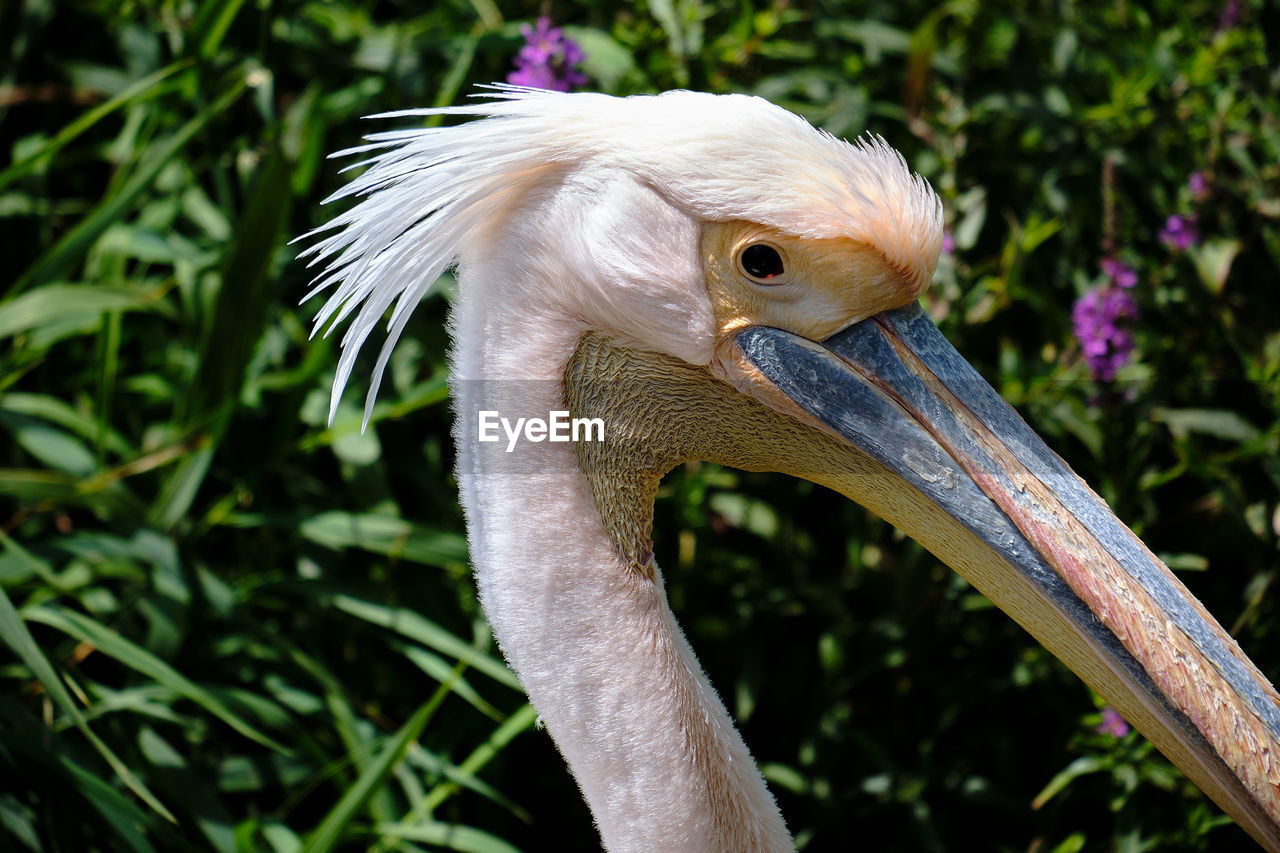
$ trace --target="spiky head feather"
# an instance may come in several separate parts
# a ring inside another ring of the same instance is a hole
[[[941,204],[925,180],[911,173],[902,157],[880,137],[867,136],[851,144],[816,129],[797,116],[757,97],[679,92],[623,98],[587,93],[572,94],[499,86],[481,104],[397,112],[372,117],[470,116],[483,119],[450,127],[390,131],[368,135],[366,144],[332,156],[368,155],[349,168],[368,167],[365,172],[326,201],[359,196],[360,202],[301,240],[330,232],[300,255],[325,266],[306,299],[333,288],[315,320],[315,330],[358,313],[342,340],[343,351],[334,385],[331,418],[363,342],[393,303],[388,336],[380,354],[366,408],[366,419],[388,358],[414,307],[475,233],[482,231],[552,169],[594,173],[606,181],[614,177],[646,185],[688,216],[701,221],[751,220],[801,237],[848,238],[873,247],[918,290],[932,277],[942,242]]]

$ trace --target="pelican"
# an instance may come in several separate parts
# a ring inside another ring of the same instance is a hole
[[[1099,692],[1268,851],[1280,851],[1280,701],[1273,687],[1192,595],[951,347],[916,302],[934,272],[943,236],[940,200],[878,136],[850,144],[757,97],[683,92],[625,98],[497,87],[470,105],[392,113],[386,117],[469,116],[454,126],[375,133],[356,149],[366,170],[333,197],[359,200],[314,233],[305,254],[320,270],[310,295],[328,292],[316,329],[349,319],[332,394],[335,408],[365,338],[388,316],[389,330],[375,367],[368,405],[409,314],[442,273],[455,266],[459,292],[452,313],[452,380],[460,489],[479,594],[496,639],[569,766],[609,851],[777,851],[794,849],[786,825],[743,741],[672,615],[651,544],[653,500],[662,475],[688,459],[786,473],[828,486],[882,516],[954,568]]]

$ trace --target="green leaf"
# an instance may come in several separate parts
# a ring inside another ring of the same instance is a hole
[[[202,253],[194,244],[174,233],[162,233],[155,228],[126,223],[116,223],[109,227],[99,240],[96,249],[98,253],[106,255],[113,254],[151,264],[174,265],[184,261],[204,267],[214,255],[210,253]],[[167,222],[161,227],[169,227]]]
[[[97,441],[100,436],[106,450],[119,456],[126,457],[136,455],[136,449],[116,430],[103,430],[100,421],[55,397],[42,394],[9,393],[0,396],[0,412],[9,412],[43,420],[64,428],[89,441]]]
[[[471,4],[484,28],[491,30],[498,30],[503,25],[503,17],[493,0],[470,0]]]
[[[234,233],[232,224],[222,210],[215,205],[199,185],[191,185],[184,190],[182,196],[182,204],[185,215],[202,229],[210,239],[220,242],[230,239]]]
[[[522,692],[518,679],[503,663],[483,653],[433,622],[406,608],[390,607],[344,595],[335,595],[332,600],[332,606],[368,622],[394,631],[463,662],[501,683]]]
[[[1030,806],[1034,809],[1039,809],[1076,779],[1082,776],[1108,769],[1111,764],[1096,756],[1083,756],[1074,760],[1065,768],[1053,777],[1045,787],[1033,800]]]
[[[296,853],[301,850],[302,842],[296,833],[286,825],[275,821],[264,821],[260,831],[274,853]]]
[[[217,766],[217,789],[225,793],[243,793],[258,792],[278,785],[287,788],[296,788],[315,772],[315,764],[311,759],[294,756],[289,757],[272,754],[262,758],[250,758],[242,756],[232,756],[222,759]]]
[[[134,804],[93,773],[77,764],[69,756],[59,756],[60,762],[70,773],[75,783],[75,790],[87,799],[128,846],[138,853],[156,853],[156,848],[151,844],[143,830],[150,823]],[[169,820],[174,819],[166,813]]]
[[[1174,571],[1204,571],[1208,570],[1210,563],[1209,559],[1203,555],[1190,553],[1162,553],[1157,555],[1160,560],[1165,563],[1167,567]]]
[[[530,705],[526,704],[514,713],[482,744],[478,747],[458,766],[458,770],[465,774],[473,775],[477,773],[517,736],[532,727],[538,719],[537,711]],[[449,781],[436,785],[417,809],[420,813],[429,814],[449,797],[457,788],[457,783]]]
[[[501,720],[501,715],[492,705],[485,701],[473,687],[462,677],[454,674],[452,665],[442,658],[419,647],[405,644],[394,644],[395,648],[426,674],[440,683],[449,685],[451,690],[482,713],[494,720]]]
[[[1201,433],[1225,440],[1242,443],[1252,440],[1260,434],[1260,430],[1234,411],[1222,409],[1208,409],[1186,408],[1182,409],[1156,408],[1151,412],[1151,417],[1154,421],[1166,424],[1175,438],[1184,439],[1191,433]]]
[[[732,526],[746,529],[762,538],[771,539],[776,535],[779,523],[776,511],[765,501],[751,499],[741,494],[733,492],[719,492],[711,496],[709,503],[710,508],[724,517],[725,521]]]
[[[107,228],[119,220],[151,186],[164,167],[184,149],[211,121],[222,116],[248,87],[248,74],[242,71],[228,86],[225,92],[166,139],[158,143],[139,160],[141,165],[117,192],[107,195],[97,207],[74,227],[19,278],[9,292],[19,293],[29,288],[67,275],[82,255]]]
[[[356,548],[396,559],[445,568],[466,561],[468,552],[465,538],[458,533],[436,529],[400,518],[374,513],[357,514],[341,511],[328,511],[312,517],[301,523],[300,532],[303,537],[317,544],[336,550]]]
[[[650,0],[649,5],[650,11],[660,24],[668,37],[669,48],[673,56],[680,58],[685,56],[687,52],[687,47],[680,21],[673,0]]]
[[[625,76],[637,70],[633,52],[626,49],[607,33],[591,27],[564,26],[563,29],[567,36],[576,41],[583,50],[582,70],[605,90],[609,90],[616,86]]]
[[[382,450],[376,430],[336,432],[331,446],[335,457],[347,464],[358,467],[372,464],[380,458]]]
[[[1065,839],[1053,849],[1053,853],[1078,853],[1085,848],[1087,837],[1084,833],[1076,832],[1069,836]]]
[[[138,103],[163,91],[159,84],[178,72],[192,66],[192,60],[180,60],[140,79],[113,97],[83,114],[38,149],[23,157],[0,173],[0,190],[32,170],[41,160],[50,156],[90,129],[106,116],[122,107]]]
[[[465,853],[520,853],[519,849],[491,834],[465,825],[432,821],[380,823],[374,825],[373,831],[386,838],[404,841],[412,841],[430,844],[449,850],[461,851]]]
[[[31,810],[20,802],[11,794],[0,795],[0,824],[9,834],[11,838],[16,840],[28,849],[34,851],[39,851],[43,849],[36,827],[35,815]]]
[[[175,712],[172,706],[178,695],[173,691],[155,684],[115,691],[96,683],[94,690],[96,701],[84,711],[86,719],[91,720],[111,714],[125,712],[176,725],[190,725],[192,720]],[[67,718],[54,722],[54,731],[63,731],[73,726],[73,721]]]
[[[246,0],[204,0],[199,6],[199,10],[191,30],[192,39],[195,43],[197,55],[203,60],[209,60],[216,54],[227,32]]]
[[[869,19],[856,21],[848,20],[823,20],[818,22],[815,28],[817,33],[825,38],[831,36],[861,44],[866,52],[868,63],[874,65],[879,63],[883,54],[904,55],[910,50],[911,38],[909,33],[901,29]]]
[[[121,781],[154,811],[169,821],[177,822],[172,814],[92,730],[62,681],[40,649],[4,590],[0,586],[0,638],[29,669],[60,708],[74,720],[77,728],[103,757]],[[0,534],[0,542],[8,543],[8,538]],[[103,784],[93,779],[96,786]]]
[[[794,767],[776,762],[761,765],[761,772],[770,783],[793,793],[803,795],[809,791],[809,784],[806,776]]]
[[[438,755],[417,744],[411,747],[406,755],[406,761],[434,776],[442,776],[457,786],[477,793],[495,802],[523,821],[531,820],[529,813],[492,786],[471,773],[465,772]],[[414,810],[413,815],[427,814],[420,808]]]
[[[954,228],[953,234],[956,249],[967,250],[974,247],[986,218],[987,208],[987,194],[984,187],[978,186],[964,194],[955,206],[963,214]]]
[[[152,524],[164,531],[172,530],[186,515],[207,474],[214,455],[214,448],[206,445],[183,455],[174,469],[165,480],[157,497],[150,507],[149,516]]]
[[[259,731],[232,711],[213,693],[191,681],[150,652],[92,619],[74,611],[53,605],[39,605],[25,608],[23,614],[26,619],[47,625],[85,642],[93,644],[99,651],[196,703],[243,735],[265,746],[283,753],[288,753],[289,749]]]
[[[88,476],[97,467],[94,455],[83,443],[67,433],[41,421],[23,416],[15,416],[0,409],[0,426],[11,432],[17,444],[47,467],[78,477]]]
[[[138,738],[139,749],[151,765],[154,777],[163,783],[170,795],[188,814],[204,836],[210,848],[218,853],[235,853],[236,847],[232,819],[200,773],[189,767],[187,758],[149,726],[143,726]]]
[[[376,758],[369,764],[326,817],[318,829],[306,841],[302,849],[304,853],[326,853],[340,840],[348,825],[363,808],[373,794],[400,761],[409,745],[417,739],[438,705],[438,701],[435,697],[421,706],[396,734],[390,739]]]
[[[1243,246],[1239,240],[1228,238],[1220,238],[1206,241],[1190,250],[1191,256],[1201,280],[1209,291],[1216,295],[1223,291],[1233,263]]]
[[[163,298],[169,288],[149,286],[50,284],[0,303],[0,338],[40,329],[55,324],[66,325],[97,321],[105,312],[118,311],[148,310],[172,315],[172,308],[165,303]]]
[[[399,400],[376,402],[369,420],[370,427],[384,420],[402,418],[420,409],[436,405],[448,399],[447,370],[442,368],[429,378],[407,389]],[[340,404],[332,427],[312,433],[299,442],[300,449],[309,450],[336,443],[345,436],[361,432],[363,426],[363,410],[361,406],[347,404],[345,400]],[[327,417],[328,393],[317,389],[304,406],[302,418],[304,422],[315,424],[324,423]],[[309,417],[309,413],[314,413],[314,417]]]
[[[222,270],[222,281],[213,310],[213,322],[200,356],[199,367],[187,408],[188,422],[204,419],[212,413],[237,402],[254,346],[261,337],[271,288],[274,283],[271,268],[280,246],[292,199],[287,158],[277,149],[271,152],[256,172],[247,202],[236,223],[236,240]]]

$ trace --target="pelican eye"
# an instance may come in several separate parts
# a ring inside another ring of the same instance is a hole
[[[756,243],[748,246],[742,251],[739,257],[739,264],[746,275],[760,283],[771,283],[767,280],[776,278],[785,272],[782,258],[778,250],[769,244],[763,243]]]

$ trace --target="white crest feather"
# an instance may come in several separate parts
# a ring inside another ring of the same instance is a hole
[[[880,136],[867,136],[852,145],[815,129],[799,117],[757,97],[683,92],[624,98],[588,93],[569,94],[496,85],[483,102],[454,107],[400,111],[370,117],[379,119],[450,115],[482,118],[451,127],[389,131],[368,135],[368,143],[331,156],[367,155],[349,168],[369,168],[325,202],[356,196],[362,201],[299,240],[328,234],[299,255],[324,266],[304,301],[332,288],[315,319],[313,332],[356,315],[342,339],[342,352],[331,398],[330,421],[364,341],[393,303],[388,335],[378,358],[364,411],[367,422],[387,361],[414,307],[455,259],[465,237],[507,208],[539,169],[547,166],[617,173],[650,186],[672,204],[704,221],[746,219],[801,236],[852,238],[877,248],[891,264],[922,286],[932,275],[942,243],[941,204],[932,190]]]

